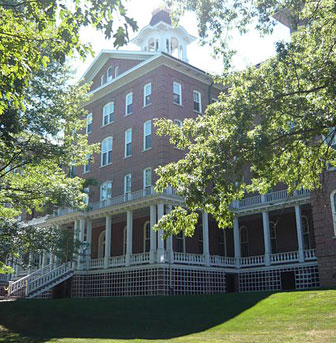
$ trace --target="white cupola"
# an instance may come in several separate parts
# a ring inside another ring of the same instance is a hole
[[[159,51],[167,53],[188,63],[187,54],[187,45],[197,39],[188,33],[182,26],[174,27],[172,25],[169,11],[165,9],[157,9],[152,14],[152,18],[149,25],[145,26],[132,41],[135,44],[143,51],[147,51],[152,52]]]

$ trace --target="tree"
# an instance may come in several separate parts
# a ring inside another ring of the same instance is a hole
[[[1,243],[0,272],[8,270],[3,261],[9,255],[15,258],[28,252],[51,248],[57,252],[56,245],[64,239],[64,233],[49,232],[48,229],[36,229],[17,223],[17,217],[23,212],[43,212],[52,210],[53,205],[83,207],[84,190],[85,186],[84,180],[70,175],[69,168],[87,163],[87,158],[99,150],[97,145],[88,146],[86,135],[82,133],[85,126],[86,113],[81,106],[88,100],[88,86],[73,85],[69,82],[71,74],[65,64],[65,60],[77,53],[83,58],[91,51],[90,45],[83,44],[80,40],[80,29],[89,25],[103,31],[108,39],[113,35],[114,46],[119,47],[128,40],[128,28],[137,29],[134,19],[129,18],[123,5],[119,0],[96,1],[92,0],[75,1],[57,0],[27,1],[23,0],[0,0],[0,172],[0,239]]]
[[[287,185],[289,193],[302,188],[313,190],[320,187],[327,166],[336,167],[335,134],[336,119],[335,114],[336,103],[335,92],[336,59],[335,55],[336,19],[335,2],[331,0],[310,1],[264,1],[256,2],[235,2],[235,7],[230,8],[233,21],[242,17],[244,25],[250,21],[250,14],[258,13],[259,26],[265,30],[270,27],[268,16],[284,9],[292,24],[293,31],[290,43],[278,42],[276,56],[259,66],[249,68],[240,73],[226,73],[227,77],[217,79],[229,87],[220,97],[218,102],[208,107],[205,114],[194,119],[185,120],[182,128],[177,128],[170,120],[160,120],[156,122],[159,134],[170,136],[170,142],[187,151],[185,158],[177,162],[158,168],[159,179],[156,188],[161,190],[170,185],[176,188],[179,194],[185,198],[186,209],[177,207],[158,224],[165,228],[167,234],[185,230],[187,234],[192,234],[192,226],[197,220],[197,210],[202,209],[212,214],[217,221],[220,228],[232,226],[232,203],[242,198],[246,193],[257,192],[264,194],[275,185],[281,182]],[[186,9],[197,9],[204,35],[214,25],[222,32],[224,20],[216,9],[214,16],[201,17],[203,7],[210,4],[230,6],[227,2],[200,1],[174,2]],[[245,13],[249,5],[252,12]],[[224,11],[224,19],[228,14]]]

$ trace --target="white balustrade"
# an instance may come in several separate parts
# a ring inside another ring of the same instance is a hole
[[[248,197],[243,199],[238,203],[238,207],[248,207],[256,205],[261,204],[261,195],[257,195],[259,196]]]
[[[112,267],[124,266],[126,263],[126,255],[123,255],[119,256],[109,257],[109,266]]]
[[[241,257],[240,260],[240,264],[242,267],[247,266],[253,266],[264,265],[265,261],[264,259],[264,255],[260,255],[258,256]]]
[[[149,263],[150,254],[147,251],[146,253],[134,254],[130,256],[130,263],[134,265],[137,264],[144,264]]]
[[[45,274],[34,280],[31,280],[27,282],[27,286],[28,286],[26,291],[27,295],[44,286],[51,283],[57,279],[61,277],[66,274],[72,270],[72,262],[68,262],[56,268]]]
[[[308,261],[310,260],[314,260],[318,259],[316,257],[316,250],[314,249],[310,249],[308,250],[304,250],[304,259]]]
[[[204,255],[198,254],[188,254],[184,253],[174,252],[174,261],[175,263],[179,263],[195,265],[202,265],[206,262],[205,261]]]
[[[96,259],[91,259],[89,264],[89,268],[92,269],[99,269],[104,267],[104,258],[100,258]]]
[[[235,264],[235,258],[233,257],[227,257],[215,255],[211,255],[210,258],[210,265],[214,266],[223,267],[233,267]]]
[[[273,254],[271,256],[271,264],[278,264],[292,262],[296,262],[299,260],[298,253],[297,251],[293,251],[291,252],[285,252]]]

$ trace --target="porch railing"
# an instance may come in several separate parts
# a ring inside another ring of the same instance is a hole
[[[260,255],[258,256],[254,256],[244,257],[240,258],[240,264],[242,267],[249,266],[256,266],[263,265],[265,264],[265,260],[264,255]]]
[[[271,264],[275,264],[292,262],[296,262],[299,260],[299,256],[297,251],[293,251],[291,252],[285,252],[273,254],[271,254]]]
[[[148,252],[144,253],[134,254],[130,256],[130,263],[135,265],[140,264],[144,264],[149,263],[150,258],[150,254]]]
[[[204,255],[198,254],[191,254],[176,252],[174,252],[174,257],[173,259],[174,263],[180,263],[194,265],[204,265],[205,261],[205,259]]]

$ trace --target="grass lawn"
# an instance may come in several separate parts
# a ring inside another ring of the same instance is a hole
[[[262,292],[199,296],[109,298],[37,300],[8,302],[0,302],[0,343],[8,342],[17,343],[42,343],[46,342],[63,343],[138,343],[181,342],[185,343],[254,342],[304,342],[325,343],[336,342],[336,290],[318,290],[312,291],[273,293]]]

